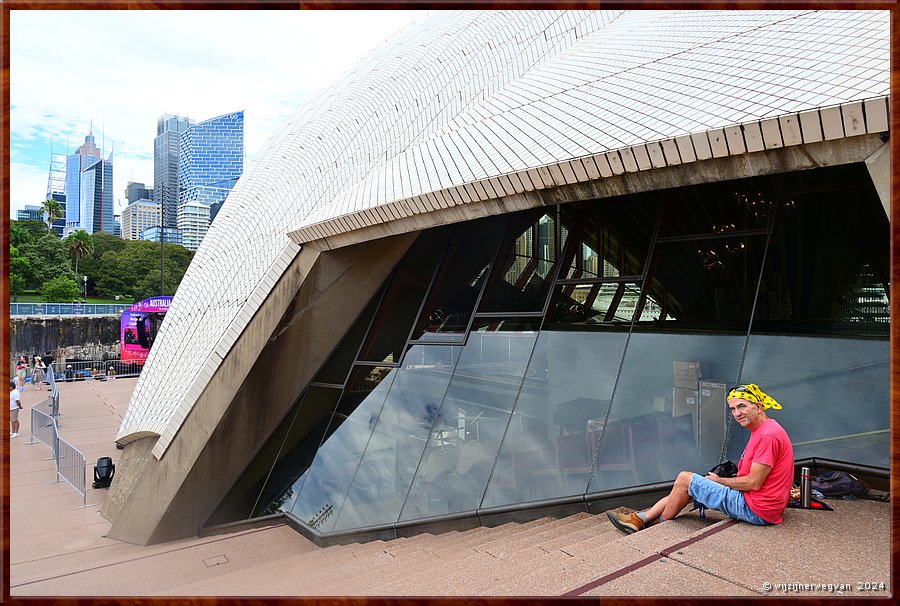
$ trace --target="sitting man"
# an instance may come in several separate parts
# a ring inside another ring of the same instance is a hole
[[[727,396],[728,406],[735,420],[752,433],[739,462],[737,476],[728,478],[711,473],[704,477],[688,471],[680,472],[670,493],[646,511],[626,514],[607,512],[610,522],[628,534],[677,516],[693,497],[698,506],[719,510],[729,517],[758,525],[777,524],[782,523],[782,514],[789,502],[794,472],[793,448],[787,433],[775,420],[767,417],[765,410],[769,408],[781,409],[781,405],[754,384],[747,384],[732,389]]]

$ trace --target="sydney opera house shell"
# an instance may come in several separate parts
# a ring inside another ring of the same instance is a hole
[[[680,469],[704,471],[726,457],[737,461],[748,435],[726,415],[725,390],[736,383],[756,382],[784,405],[772,414],[793,437],[796,460],[827,460],[877,471],[889,468],[889,11],[564,11],[436,12],[391,38],[301,109],[272,137],[234,188],[199,249],[169,309],[116,439],[124,448],[103,515],[113,522],[109,537],[137,543],[167,542],[225,524],[285,516],[296,529],[322,543],[516,519],[575,509],[597,511],[666,488]]]

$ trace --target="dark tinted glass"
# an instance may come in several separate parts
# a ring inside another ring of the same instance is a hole
[[[539,209],[514,215],[511,220],[510,229],[505,235],[497,265],[494,269],[480,309],[486,312],[526,312],[543,310],[560,249],[560,239],[566,235],[564,231],[561,235],[557,227],[558,220],[555,211]]]
[[[890,252],[889,221],[872,186],[836,192],[817,192],[795,196],[781,205],[765,268],[754,324],[755,332],[889,337],[889,281]]]
[[[647,294],[647,302],[634,308],[642,312],[646,309],[654,309],[656,313],[643,314],[638,322],[652,324],[666,319],[665,329],[705,329],[746,331],[749,325],[756,285],[761,267],[765,244],[765,236],[750,237],[728,237],[680,242],[659,243],[655,248]]]
[[[468,222],[458,226],[451,240],[428,296],[413,338],[430,341],[462,341],[494,259],[501,239],[509,219],[504,215]]]
[[[273,455],[277,455],[277,461],[267,478],[264,489],[257,494],[257,499],[254,504],[254,515],[265,515],[289,510],[298,492],[299,486],[297,482],[299,474],[309,466],[332,421],[331,416],[340,397],[341,389],[310,387],[296,410],[288,415],[255,459],[261,460],[275,460]]]
[[[773,208],[776,187],[773,182],[763,179],[725,182],[669,190],[665,193],[667,202],[660,232],[660,237],[707,234],[712,232],[723,233],[746,230],[766,229],[768,217]]]
[[[640,282],[623,282],[617,283],[569,284],[557,287],[548,320],[554,323],[582,325],[586,326],[599,325],[630,325],[640,298]],[[662,314],[660,304],[649,295],[645,299],[639,321],[658,320]]]
[[[360,353],[359,360],[394,363],[399,361],[437,265],[450,238],[453,227],[431,230],[422,234],[400,264],[390,282],[371,330]]]

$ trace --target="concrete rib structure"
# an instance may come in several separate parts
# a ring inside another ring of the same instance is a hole
[[[435,13],[389,40],[299,111],[271,139],[233,189],[190,266],[162,326],[116,439],[132,456],[105,511],[123,538],[144,543],[190,534],[200,526],[298,398],[420,232],[439,226],[564,203],[866,161],[883,206],[887,208],[887,150],[879,135],[888,131],[889,13],[885,11],[466,11]],[[234,435],[227,461],[215,443]],[[209,502],[192,505],[201,486],[210,490]],[[151,494],[158,504],[139,514]],[[266,408],[255,416],[245,410],[254,406]]]

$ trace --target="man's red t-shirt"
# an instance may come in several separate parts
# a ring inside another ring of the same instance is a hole
[[[752,463],[760,463],[772,468],[759,490],[743,492],[745,500],[752,511],[765,521],[774,524],[782,523],[782,514],[789,501],[794,472],[794,464],[792,444],[785,430],[774,419],[768,419],[751,432],[751,436],[738,465],[738,477],[749,474]]]

